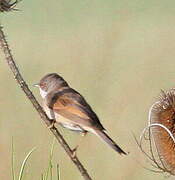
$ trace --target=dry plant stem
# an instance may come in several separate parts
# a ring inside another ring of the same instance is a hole
[[[3,31],[1,26],[0,28],[0,46],[3,51],[6,60],[10,68],[14,75],[14,77],[17,82],[20,86],[23,91],[26,95],[27,97],[33,105],[36,110],[39,114],[41,118],[46,124],[48,126],[52,125],[51,124],[51,122],[36,99],[30,90],[19,71],[18,67],[17,67],[10,50],[7,42],[5,38],[4,32]],[[50,130],[53,133],[57,140],[61,145],[64,149],[72,161],[76,166],[81,174],[85,180],[92,180],[88,173],[75,154],[75,156],[73,156],[73,152],[63,137],[57,129],[57,128],[53,126]]]

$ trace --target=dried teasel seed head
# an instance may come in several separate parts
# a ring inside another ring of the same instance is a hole
[[[162,91],[161,95],[158,101],[154,103],[150,109],[149,114],[149,126],[154,125],[150,130],[150,136],[152,136],[155,146],[157,152],[159,157],[159,162],[161,162],[161,166],[162,170],[169,173],[173,175],[175,175],[175,89],[172,89],[166,92]]]
[[[22,1],[20,0],[14,0],[16,1],[10,0],[0,0],[0,12],[7,12],[13,10],[18,10],[14,8],[16,7],[16,6],[19,1]]]

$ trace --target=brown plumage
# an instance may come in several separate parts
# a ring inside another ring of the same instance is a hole
[[[69,89],[62,89],[64,90],[57,92],[59,93],[50,94],[50,96],[48,99],[48,106],[55,112],[59,114],[68,119],[71,119],[76,123],[80,125],[84,126],[84,125],[89,127],[93,126],[95,129],[95,127],[98,129],[104,130],[104,128],[100,122],[97,116],[85,100],[79,93],[71,88],[67,88]]]
[[[41,79],[39,85],[38,85],[40,89],[40,93],[44,100],[44,102],[47,107],[45,110],[49,117],[52,118],[56,119],[56,123],[57,122],[62,125],[62,126],[72,130],[84,132],[91,132],[95,134],[101,138],[103,140],[112,148],[116,151],[121,154],[126,154],[106,133],[104,128],[99,119],[95,113],[83,97],[83,96],[73,89],[69,87],[67,83],[62,77],[55,73],[53,73],[45,76]],[[60,118],[60,117],[64,117],[65,118]],[[49,108],[49,113],[48,111]]]

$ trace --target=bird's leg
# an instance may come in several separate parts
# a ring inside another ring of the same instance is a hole
[[[56,120],[54,119],[50,119],[51,122],[49,126],[47,127],[50,129],[52,129],[53,128],[55,123],[56,123]]]
[[[76,146],[72,151],[72,156],[75,157],[78,149],[81,143],[82,143],[83,137],[87,136],[86,135],[87,133],[88,132],[83,130],[81,133],[81,135],[82,137],[81,137],[79,142],[77,146],[76,144]]]
[[[55,126],[54,125],[56,122],[55,114],[54,114],[53,110],[52,110],[49,108],[48,107],[50,121],[52,123],[47,127],[50,129],[51,129]]]

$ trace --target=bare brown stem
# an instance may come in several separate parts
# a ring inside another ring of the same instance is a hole
[[[5,36],[1,26],[0,29],[0,46],[4,54],[6,61],[7,62],[9,67],[13,73],[15,79],[20,86],[23,91],[26,95],[27,97],[33,105],[35,109],[39,114],[41,118],[45,123],[47,126],[47,127],[51,125],[51,122],[47,116],[29,88],[27,84],[24,80],[15,62],[11,52],[8,44],[5,37]],[[92,180],[87,171],[81,163],[77,156],[75,155],[74,154],[70,147],[63,137],[57,129],[57,128],[53,126],[50,130],[56,138],[66,152],[69,157],[78,169],[82,176],[85,180]]]

